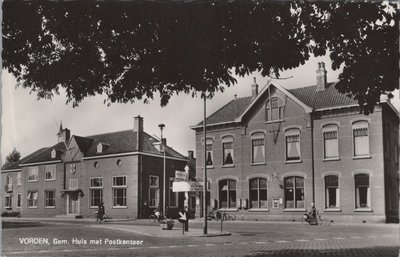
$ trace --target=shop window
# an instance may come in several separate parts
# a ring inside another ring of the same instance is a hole
[[[251,209],[260,208],[268,208],[267,195],[267,179],[263,178],[254,178],[249,181],[249,187],[250,193],[249,191],[250,201],[250,207]]]

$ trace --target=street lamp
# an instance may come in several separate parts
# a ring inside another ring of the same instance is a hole
[[[166,184],[165,186],[166,180],[166,147],[164,143],[165,141],[163,138],[163,130],[165,126],[164,124],[159,124],[159,127],[161,131],[161,146],[160,144],[161,149],[163,152],[163,207],[162,211],[164,216],[166,215]]]

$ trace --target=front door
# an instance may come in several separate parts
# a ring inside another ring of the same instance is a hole
[[[70,214],[79,214],[79,198],[78,194],[68,194],[67,203],[67,213]]]

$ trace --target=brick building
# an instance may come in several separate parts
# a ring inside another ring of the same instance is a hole
[[[299,220],[306,210],[313,202],[323,215],[334,221],[398,222],[399,212],[399,165],[398,161],[399,127],[399,114],[389,101],[381,102],[370,115],[361,114],[356,100],[339,93],[335,87],[335,83],[327,83],[325,65],[320,63],[317,72],[317,85],[292,89],[287,89],[274,83],[269,83],[259,93],[256,81],[252,86],[252,96],[232,100],[207,118],[206,159],[208,182],[210,186],[208,204],[209,208],[218,208],[235,214],[238,218],[254,220]],[[197,177],[203,178],[204,154],[203,122],[191,128],[196,131]],[[199,204],[197,214],[201,213]]]
[[[2,176],[4,187],[4,196],[3,211],[9,212],[14,211],[20,212],[22,217],[42,217],[51,216],[94,217],[94,213],[100,202],[104,202],[105,211],[108,216],[115,218],[147,218],[159,206],[163,207],[164,177],[163,179],[164,159],[163,147],[159,140],[146,133],[143,129],[143,118],[139,116],[134,118],[134,129],[84,137],[70,134],[70,130],[60,127],[57,144],[39,150],[22,159],[17,163],[2,170]],[[165,197],[168,216],[173,217],[178,215],[178,208],[183,208],[184,198],[183,194],[172,192],[172,183],[176,170],[183,171],[186,165],[190,165],[189,177],[194,177],[194,165],[193,152],[189,150],[189,156],[185,157],[170,147],[165,147],[166,192]],[[165,138],[163,144],[168,145]]]

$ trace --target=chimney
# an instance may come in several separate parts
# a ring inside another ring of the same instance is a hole
[[[162,141],[161,142],[163,146],[167,146],[167,139],[166,138],[162,138]]]
[[[258,86],[256,82],[256,77],[252,78],[254,79],[254,84],[251,85],[252,91],[252,99],[255,99],[257,97],[258,93]]]
[[[188,152],[188,156],[189,160],[194,159],[194,151],[190,150]]]
[[[319,62],[318,65],[318,69],[316,70],[317,84],[317,89],[315,90],[320,91],[325,90],[325,89],[327,86],[327,78],[326,76],[327,72],[325,69],[325,63],[323,62]]]
[[[133,131],[136,132],[143,132],[143,116],[142,118],[139,114],[137,117],[134,117],[134,126]]]

